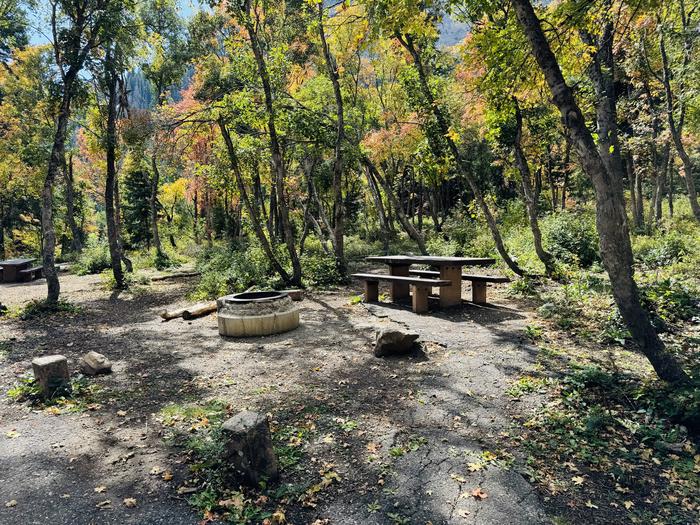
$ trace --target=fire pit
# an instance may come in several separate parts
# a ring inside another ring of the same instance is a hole
[[[292,330],[299,326],[299,311],[286,292],[265,291],[263,292],[248,292],[224,296],[217,300],[219,334],[226,336],[237,337],[272,335]]]

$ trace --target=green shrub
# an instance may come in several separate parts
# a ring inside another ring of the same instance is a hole
[[[329,286],[341,283],[343,279],[337,268],[336,259],[332,256],[321,254],[310,254],[308,253],[301,257],[302,271],[303,278],[305,283],[315,286]]]
[[[683,282],[675,279],[664,279],[640,284],[640,289],[642,300],[647,309],[657,316],[664,322],[670,323],[692,319],[695,315],[700,315],[700,293]]]
[[[568,211],[551,214],[541,221],[542,230],[546,248],[558,259],[569,264],[577,264],[583,267],[589,267],[595,262],[599,260],[598,249],[598,237],[595,225],[595,218],[592,212],[576,211]]]
[[[664,234],[659,237],[654,237],[640,236],[635,239],[634,244],[635,259],[646,269],[655,269],[669,265],[682,260],[689,252],[686,238],[672,232],[671,234]]]
[[[109,247],[106,241],[102,240],[98,240],[95,236],[91,236],[79,257],[74,266],[75,271],[78,275],[97,274],[111,267],[111,263],[109,251]]]

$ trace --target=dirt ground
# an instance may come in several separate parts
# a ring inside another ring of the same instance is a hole
[[[549,522],[535,490],[518,471],[521,457],[508,444],[518,432],[516,417],[530,401],[517,401],[505,394],[510,384],[533,366],[534,351],[521,336],[529,318],[496,292],[493,307],[469,306],[417,316],[404,306],[349,304],[355,289],[307,294],[300,307],[302,326],[293,332],[265,338],[225,339],[218,335],[215,315],[187,322],[180,319],[164,323],[157,315],[162,308],[187,304],[188,281],[161,281],[121,295],[101,290],[98,277],[63,275],[64,298],[80,307],[79,311],[28,320],[0,320],[0,520],[1,524],[66,523],[196,524],[202,519],[179,490],[189,478],[186,454],[167,440],[161,411],[175,404],[223,400],[235,410],[252,409],[270,414],[274,428],[303,417],[313,407],[314,425],[303,447],[303,459],[293,472],[282,472],[282,484],[316,476],[331,469],[338,475],[309,506],[293,501],[285,509],[288,523],[369,524],[533,524]],[[114,373],[91,380],[102,388],[99,401],[80,411],[55,413],[9,399],[5,394],[31,367],[31,360],[39,355],[64,354],[75,374],[79,357],[91,349],[107,355],[114,363]],[[377,330],[387,326],[409,328],[419,334],[423,350],[407,357],[378,360],[371,351]],[[11,307],[45,296],[44,281],[0,287],[0,301]],[[172,480],[159,475],[165,468],[173,473]],[[127,498],[137,500],[134,507],[123,504]]]

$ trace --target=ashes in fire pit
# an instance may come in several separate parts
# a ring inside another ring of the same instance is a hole
[[[219,334],[226,336],[238,337],[270,335],[285,332],[297,328],[299,324],[299,311],[286,292],[265,291],[263,292],[248,292],[224,296],[217,300]]]

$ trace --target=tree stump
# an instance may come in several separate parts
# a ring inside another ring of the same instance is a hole
[[[276,480],[279,476],[279,471],[277,458],[273,448],[268,421],[265,415],[250,411],[243,411],[226,421],[222,428],[226,452],[226,459],[232,463],[233,477],[256,487],[262,480]]]
[[[59,355],[53,355],[36,358],[32,361],[32,365],[35,378],[41,390],[42,396],[47,399],[69,393],[71,392],[70,378],[66,356]]]

